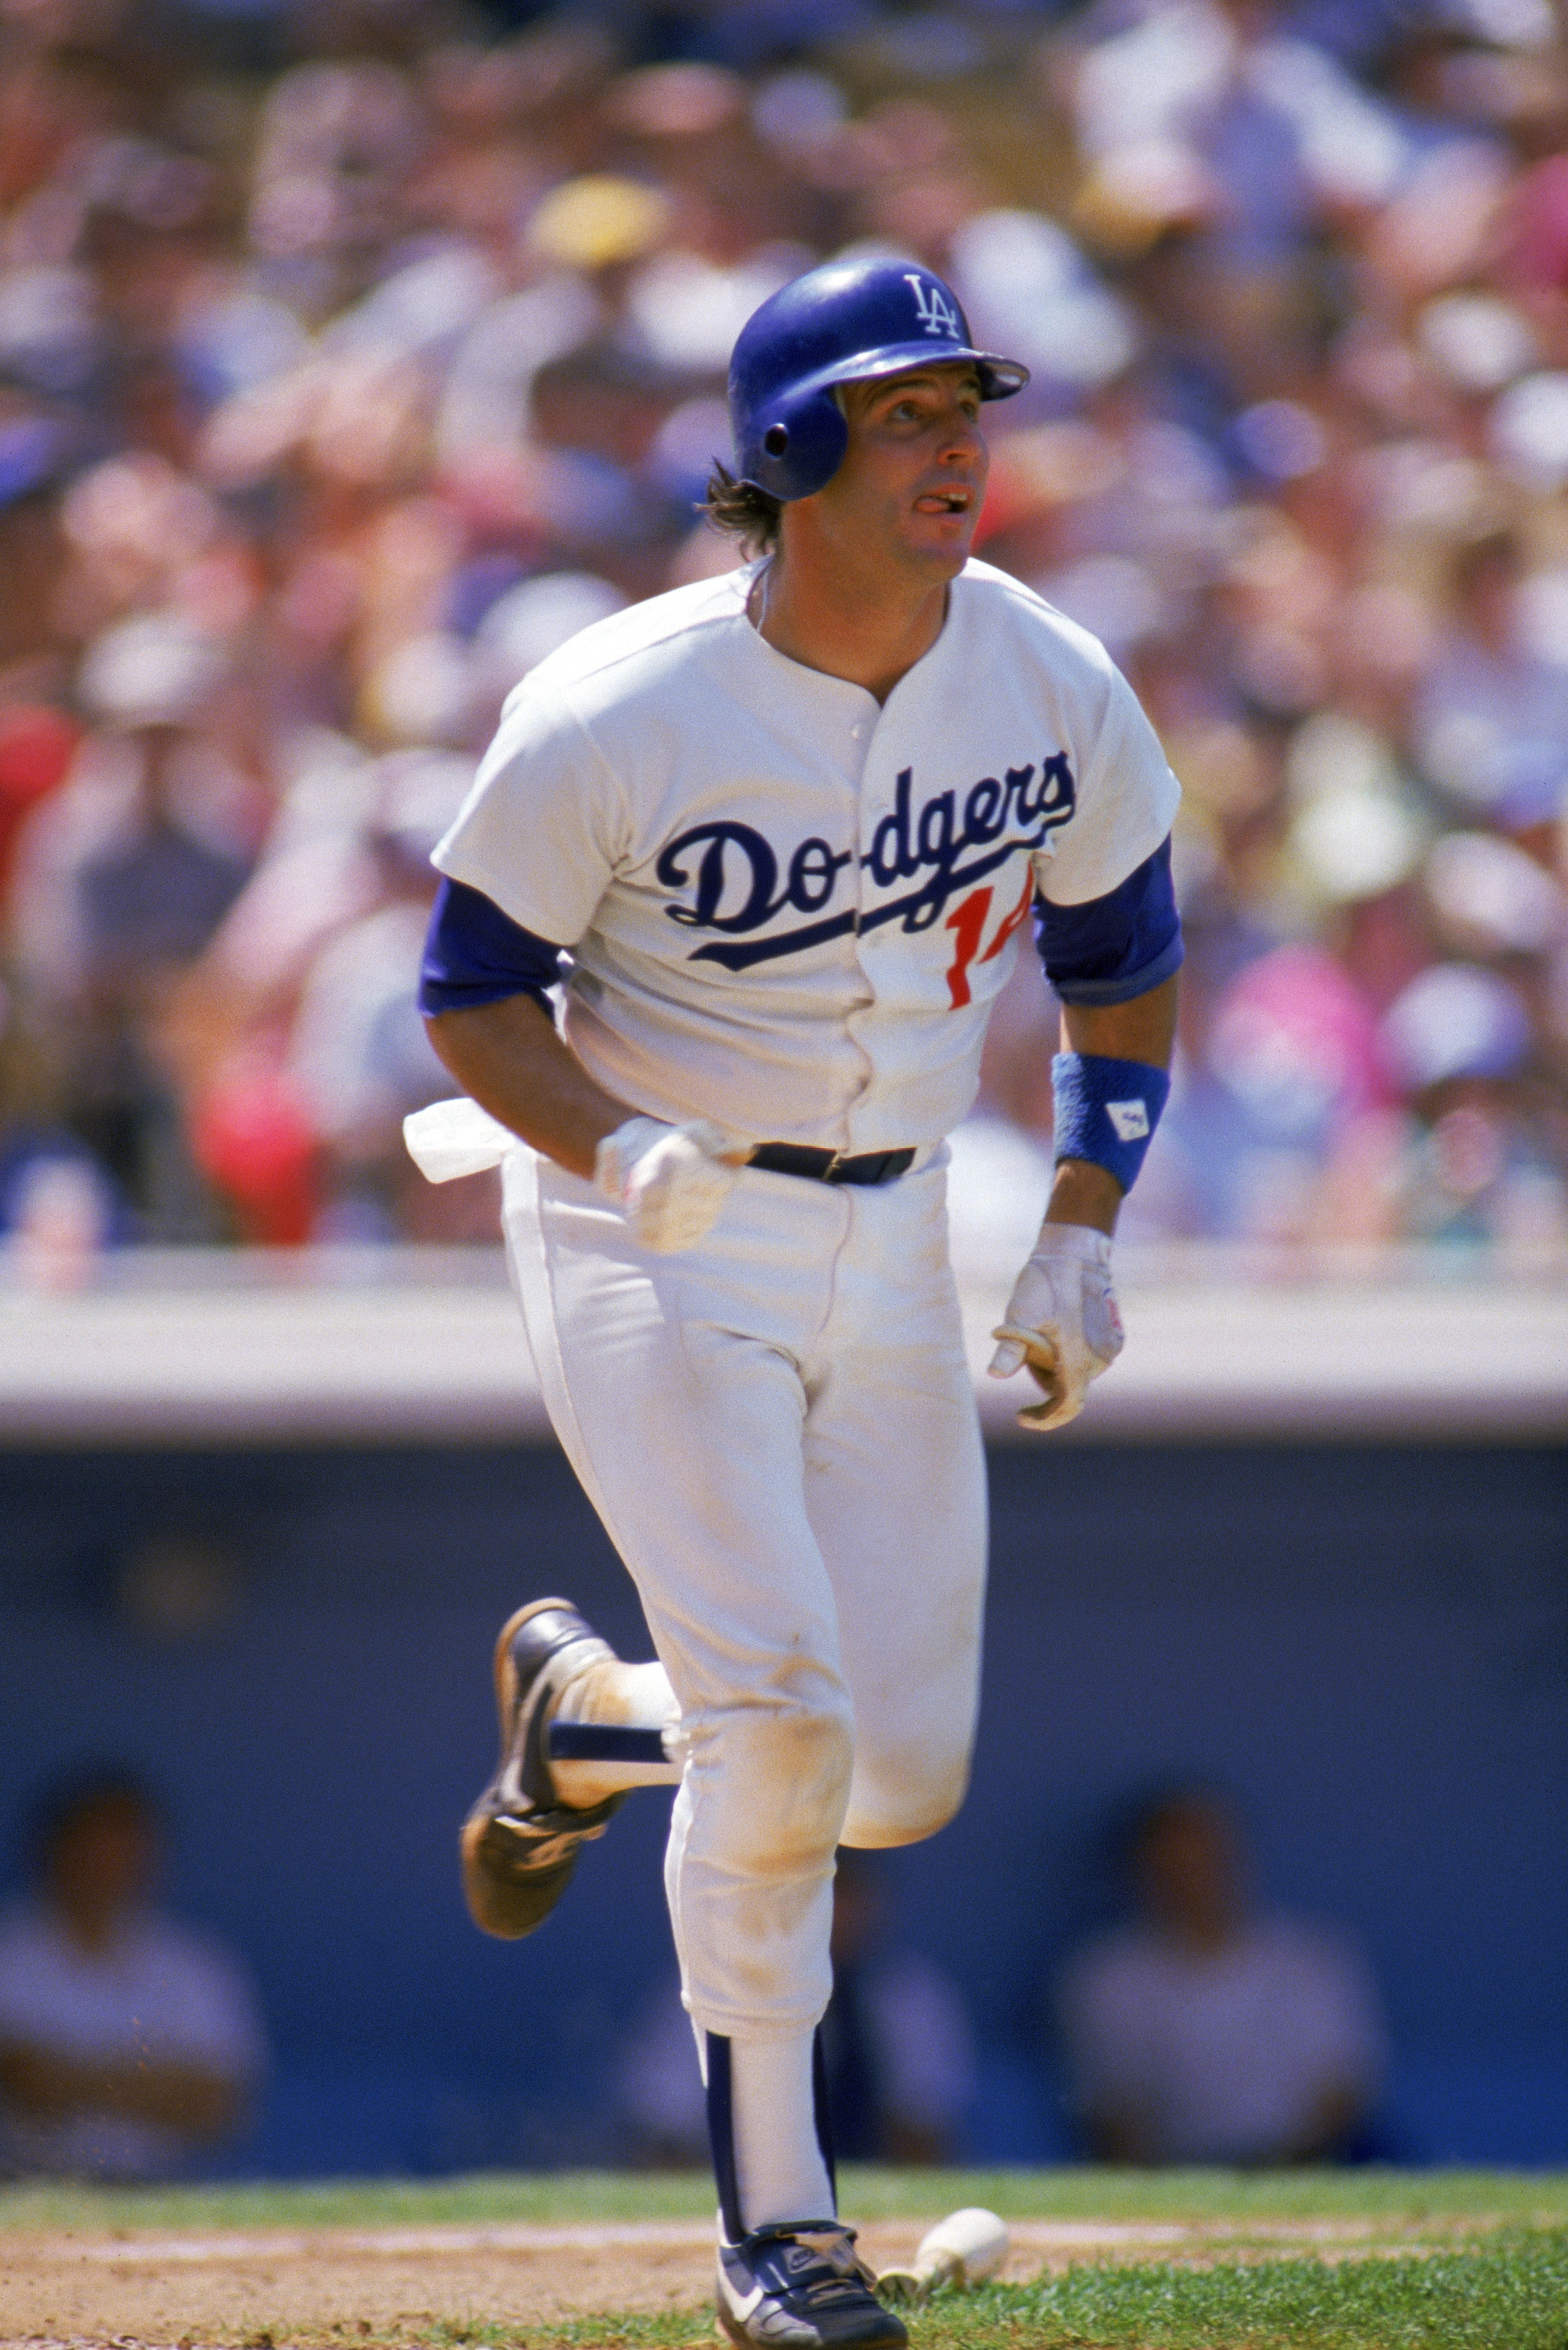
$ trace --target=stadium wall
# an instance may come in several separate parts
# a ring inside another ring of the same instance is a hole
[[[1300,1441],[999,1445],[992,1451],[994,1563],[983,1723],[971,1803],[943,1835],[888,1863],[904,1932],[950,1970],[971,2001],[985,2046],[984,2085],[970,2130],[975,2157],[1036,2160],[1068,2151],[1041,2012],[1054,1959],[1097,1911],[1095,1836],[1109,1805],[1152,1775],[1194,1772],[1235,1790],[1256,1836],[1271,1897],[1347,1922],[1366,1939],[1388,1999],[1397,2055],[1381,2129],[1386,2152],[1417,2160],[1568,2161],[1567,1889],[1560,1862],[1568,1829],[1568,1458],[1557,1443]],[[166,1791],[178,1829],[173,1903],[228,1936],[258,1970],[279,2056],[266,2115],[234,2166],[289,2175],[615,2159],[609,2079],[618,2040],[670,1962],[658,1872],[666,1798],[629,1804],[545,1933],[520,1948],[488,1944],[466,1922],[453,1867],[453,1826],[493,1761],[486,1673],[495,1623],[521,1595],[564,1589],[631,1654],[648,1653],[630,1589],[557,1452],[532,1443],[15,1449],[0,1455],[5,1570],[0,1579],[0,1815],[11,1820],[37,1781],[88,1752],[130,1759]]]

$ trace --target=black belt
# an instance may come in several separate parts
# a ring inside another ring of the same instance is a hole
[[[822,1148],[770,1141],[758,1146],[751,1152],[747,1164],[767,1170],[835,1184],[879,1185],[900,1177],[914,1163],[915,1149],[908,1148],[848,1156]]]

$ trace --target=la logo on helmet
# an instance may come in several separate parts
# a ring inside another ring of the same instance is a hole
[[[917,312],[927,334],[950,340],[959,340],[959,320],[940,285],[926,280],[914,272],[905,273],[906,280],[913,290]]]

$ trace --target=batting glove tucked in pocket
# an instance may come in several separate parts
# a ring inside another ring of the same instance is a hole
[[[1019,1425],[1044,1431],[1066,1424],[1081,1411],[1089,1382],[1108,1367],[1123,1347],[1124,1333],[1112,1284],[1109,1237],[1091,1228],[1046,1222],[1007,1304],[1003,1322],[992,1335],[1000,1342],[988,1369],[991,1377],[1003,1379],[1027,1365],[1046,1399],[1018,1412]]]
[[[690,1248],[707,1234],[718,1219],[742,1161],[722,1130],[706,1119],[674,1126],[646,1117],[634,1117],[598,1143],[595,1177],[597,1189],[624,1212],[639,1245],[666,1253]]]

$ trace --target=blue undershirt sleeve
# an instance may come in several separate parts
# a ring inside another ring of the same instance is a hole
[[[1148,992],[1176,972],[1183,961],[1183,948],[1171,875],[1169,837],[1112,892],[1079,904],[1057,905],[1037,893],[1033,911],[1036,944],[1053,988],[1063,1002],[1094,1006],[1117,1004]]]
[[[521,993],[533,997],[548,1014],[552,1010],[547,992],[558,983],[561,949],[513,921],[483,892],[443,876],[433,904],[421,964],[419,1007],[427,1015],[483,1005]]]

